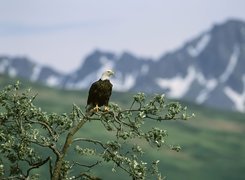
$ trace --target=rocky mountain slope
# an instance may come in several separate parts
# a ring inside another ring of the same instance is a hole
[[[89,87],[91,83],[99,78],[102,71],[109,68],[114,70],[117,74],[113,80],[114,90],[121,91],[137,91],[155,93],[165,93],[172,98],[183,99],[210,106],[227,109],[232,109],[245,112],[245,22],[237,20],[230,20],[222,24],[215,25],[209,30],[204,32],[197,37],[187,42],[180,48],[168,53],[157,59],[138,58],[131,53],[125,52],[119,55],[111,52],[105,52],[98,50],[95,51],[88,56],[78,69],[68,74],[62,74],[49,67],[43,67],[31,61],[24,57],[14,57],[0,56],[0,73],[8,74],[11,76],[17,76],[31,80],[40,82],[50,86],[69,89],[84,89]]]

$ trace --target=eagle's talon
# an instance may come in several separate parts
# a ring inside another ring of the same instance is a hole
[[[100,111],[99,110],[99,107],[100,106],[96,105],[93,110],[96,112]]]
[[[109,107],[107,106],[105,106],[104,111],[108,112],[109,111]]]

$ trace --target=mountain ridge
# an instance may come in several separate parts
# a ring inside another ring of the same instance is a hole
[[[157,59],[153,59],[135,56],[133,53],[125,52],[119,55],[112,52],[104,52],[98,49],[87,56],[79,68],[68,74],[63,74],[49,67],[43,67],[23,57],[19,58],[0,57],[0,73],[8,74],[11,76],[19,76],[26,79],[43,83],[50,86],[68,89],[84,89],[88,88],[92,82],[100,78],[101,73],[106,69],[114,69],[116,73],[116,77],[112,79],[115,91],[142,91],[150,93],[165,93],[172,98],[183,99],[217,108],[226,109],[230,109],[245,112],[245,37],[245,22],[238,20],[230,20],[223,23],[214,25],[210,30],[205,31],[198,36],[190,40],[174,51],[164,54]]]

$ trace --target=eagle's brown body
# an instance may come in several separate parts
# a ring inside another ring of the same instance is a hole
[[[87,106],[90,106],[90,109],[96,107],[96,105],[100,107],[101,106],[108,106],[109,99],[111,95],[112,89],[112,85],[109,80],[102,80],[100,79],[92,84],[90,88],[88,97],[87,102]]]
[[[107,111],[109,110],[108,105],[109,101],[112,91],[112,85],[109,79],[114,73],[112,70],[108,70],[104,72],[99,80],[93,83],[90,88],[89,91],[87,102],[86,111],[88,116],[92,116],[95,111],[98,112],[100,106],[105,106],[105,111]]]

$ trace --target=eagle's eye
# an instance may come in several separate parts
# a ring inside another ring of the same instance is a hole
[[[109,70],[107,70],[107,74],[109,75],[113,75],[115,73],[113,71]]]

